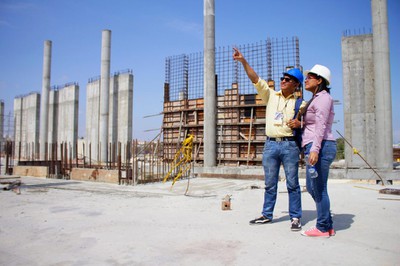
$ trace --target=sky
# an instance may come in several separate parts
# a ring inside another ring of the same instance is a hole
[[[79,137],[85,137],[86,86],[90,78],[99,76],[101,69],[101,41],[102,31],[106,29],[111,30],[111,73],[131,69],[134,77],[133,138],[141,140],[151,140],[158,134],[162,124],[162,113],[165,75],[165,59],[170,56],[203,52],[203,0],[114,0],[0,0],[0,99],[4,101],[6,115],[12,112],[14,97],[35,92],[41,93],[42,83],[44,41],[52,40],[51,87],[77,81],[80,87],[79,112]],[[343,103],[343,97],[341,49],[341,39],[346,30],[353,35],[372,32],[371,4],[369,0],[305,0],[301,1],[293,0],[270,1],[262,0],[215,0],[215,37],[216,47],[254,43],[271,38],[282,38],[298,36],[300,45],[300,62],[304,69],[309,69],[315,64],[327,65],[332,72],[331,93],[334,99]],[[399,115],[400,91],[397,86],[400,82],[400,0],[388,0],[388,16],[392,95],[393,137],[394,143],[400,143],[400,120]],[[343,104],[335,106],[335,122],[333,129],[337,138],[336,130],[344,134]],[[306,94],[306,99],[311,96]]]

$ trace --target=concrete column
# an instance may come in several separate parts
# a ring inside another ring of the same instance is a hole
[[[216,166],[216,129],[217,127],[216,122],[217,112],[216,99],[217,91],[216,93],[215,69],[215,5],[214,0],[204,0],[204,167],[211,167]]]
[[[352,145],[361,151],[362,155],[371,166],[376,167],[376,129],[375,106],[375,96],[374,79],[372,78],[374,74],[373,51],[373,38],[372,34],[359,35],[342,37],[342,55],[343,77],[343,87],[344,129],[345,137]],[[352,148],[346,144],[345,147],[346,168],[363,168],[367,166],[360,156],[354,153]]]
[[[51,67],[51,63],[52,43],[49,39],[44,42],[43,70],[42,83],[42,90],[40,102],[40,126],[39,141],[40,145],[39,150],[39,156],[41,160],[45,160],[46,148],[48,140],[48,109],[49,97],[50,85]]]
[[[101,63],[101,72],[100,95],[100,112],[99,135],[101,159],[102,162],[106,162],[108,157],[108,129],[109,107],[109,96],[110,74],[110,65],[111,43],[111,30],[103,30],[102,35]]]
[[[0,141],[1,145],[3,145],[3,141],[4,127],[4,103],[2,99],[0,102]],[[0,151],[2,148],[3,147],[0,147]]]
[[[389,50],[388,24],[387,13],[387,0],[372,0],[371,3],[373,31],[373,47],[374,69],[375,102],[376,130],[376,154],[375,152],[377,168],[391,170],[393,167],[393,147],[392,116],[391,93],[390,71]]]

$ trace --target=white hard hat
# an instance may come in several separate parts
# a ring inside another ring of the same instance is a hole
[[[315,74],[325,79],[328,86],[330,83],[331,71],[326,67],[322,65],[317,64],[313,66],[311,70],[309,70],[305,71],[305,75],[307,75],[309,73]]]

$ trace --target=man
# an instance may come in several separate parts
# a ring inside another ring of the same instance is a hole
[[[264,224],[272,222],[274,209],[276,201],[279,172],[281,164],[283,165],[286,177],[286,183],[289,199],[289,214],[291,221],[291,231],[297,231],[301,230],[301,224],[300,219],[302,215],[301,200],[301,191],[298,179],[299,149],[296,143],[293,131],[295,124],[293,120],[295,109],[296,97],[294,93],[296,89],[301,87],[303,80],[303,76],[300,70],[295,68],[291,69],[284,73],[280,83],[281,91],[275,91],[269,87],[266,81],[260,78],[237,48],[234,48],[233,59],[239,61],[243,66],[249,78],[257,90],[258,94],[266,104],[266,141],[264,146],[262,163],[264,168],[265,178],[264,204],[263,205],[262,216],[250,221],[250,225],[255,225]]]

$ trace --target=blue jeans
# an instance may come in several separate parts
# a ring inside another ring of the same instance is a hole
[[[268,138],[264,145],[263,156],[263,162],[262,160],[265,176],[265,184],[264,201],[262,215],[270,219],[272,219],[277,196],[277,192],[279,173],[281,162],[283,165],[286,177],[286,183],[289,199],[289,212],[290,218],[301,218],[302,214],[301,201],[301,192],[298,177],[299,149],[295,141],[269,141]]]
[[[328,193],[327,184],[329,173],[330,166],[336,156],[336,141],[322,141],[321,148],[319,154],[318,161],[315,166],[318,173],[318,178],[310,178],[308,171],[308,165],[306,168],[306,184],[307,190],[314,200],[316,204],[317,216],[317,221],[316,228],[323,232],[326,232],[333,227],[332,217],[330,210],[330,201]],[[305,153],[306,157],[309,153],[312,145],[312,143],[310,143],[305,146]]]

